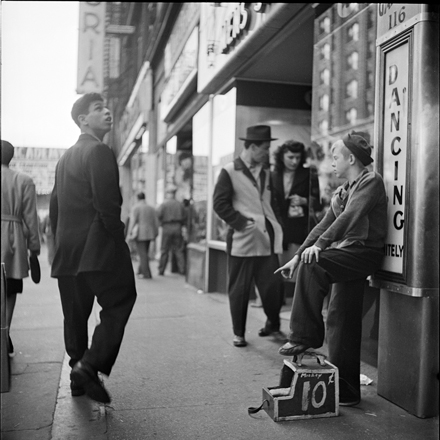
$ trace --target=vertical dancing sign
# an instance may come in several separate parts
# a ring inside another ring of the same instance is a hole
[[[385,246],[385,256],[382,269],[397,274],[403,274],[403,258],[405,250],[404,242],[405,214],[406,170],[408,142],[408,95],[409,71],[408,67],[409,51],[409,45],[408,41],[387,52],[385,58],[383,138],[383,173],[388,200],[388,233]]]
[[[103,89],[103,60],[104,48],[105,26],[105,2],[80,2],[79,25],[78,64],[77,87],[77,93],[80,94],[92,92],[101,93]]]

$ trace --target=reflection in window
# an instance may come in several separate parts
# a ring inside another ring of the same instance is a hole
[[[357,80],[353,80],[349,82],[346,87],[346,96],[350,98],[357,98],[358,94],[358,82]]]
[[[330,31],[330,18],[328,17],[324,17],[323,19],[319,21],[319,28],[321,32],[325,33],[329,33]]]
[[[346,118],[347,122],[353,125],[356,123],[357,119],[357,110],[356,108],[352,108],[346,112]]]
[[[326,85],[328,85],[330,81],[330,73],[329,69],[323,69],[320,73],[320,83]]]
[[[354,70],[358,70],[358,64],[359,56],[358,52],[354,51],[347,57],[347,62],[349,67]]]
[[[195,243],[203,243],[206,239],[207,215],[208,185],[208,167],[210,128],[210,102],[208,102],[193,116],[193,132],[192,136],[193,146],[193,190],[192,199],[187,209],[191,216],[190,223],[191,229],[189,232],[189,241]]]
[[[321,59],[324,59],[329,60],[330,58],[330,45],[329,43],[325,43],[320,49],[320,53]]]
[[[353,25],[348,28],[348,40],[351,41],[359,41],[359,25],[358,23],[354,23]]]
[[[323,119],[325,120],[320,121],[318,125],[320,130],[321,134],[325,134],[327,133],[329,128],[329,124],[327,119]]]
[[[319,109],[323,111],[328,111],[329,107],[329,95],[327,94],[323,94],[319,99]]]
[[[212,166],[213,187],[214,187],[222,168],[234,159],[235,143],[236,105],[236,88],[232,88],[229,92],[224,95],[218,95],[214,97],[213,106]],[[226,241],[226,236],[228,229],[227,224],[222,220],[212,210],[212,231],[211,240]]]

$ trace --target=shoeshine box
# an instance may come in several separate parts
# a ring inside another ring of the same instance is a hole
[[[339,416],[339,376],[337,367],[325,360],[323,356],[319,358],[303,358],[301,365],[285,359],[281,373],[279,386],[263,388],[263,402],[266,401],[263,407],[266,412],[275,422],[326,417]]]

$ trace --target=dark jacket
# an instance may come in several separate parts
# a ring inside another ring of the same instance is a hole
[[[384,246],[387,230],[387,199],[384,182],[381,176],[377,173],[364,169],[350,187],[348,181],[338,188],[333,195],[330,208],[322,220],[310,233],[297,252],[298,256],[308,247],[314,244],[323,250],[328,247],[337,248],[342,248],[353,245],[359,245],[369,247],[380,248]]]
[[[276,202],[279,206],[283,228],[283,247],[287,250],[287,245],[291,243],[301,244],[307,236],[310,229],[315,226],[312,218],[309,224],[309,212],[311,208],[314,211],[320,211],[322,208],[320,201],[320,194],[318,177],[314,169],[299,167],[295,172],[295,176],[288,195],[292,195],[296,194],[309,200],[309,206],[303,206],[304,212],[304,217],[296,218],[288,218],[288,212],[290,201],[286,197],[284,190],[283,179],[283,172],[272,171],[272,179],[274,195]]]
[[[50,219],[55,238],[55,254],[52,266],[52,277],[75,276],[80,272],[97,271],[112,271],[119,257],[128,249],[124,237],[124,225],[120,218],[122,199],[119,187],[119,172],[114,154],[109,147],[89,134],[81,134],[76,144],[64,153],[56,167],[55,183],[50,202]]]

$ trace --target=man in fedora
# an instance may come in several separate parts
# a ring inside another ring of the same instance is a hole
[[[273,274],[279,263],[278,256],[282,251],[282,230],[272,206],[272,196],[269,166],[269,156],[270,142],[275,139],[271,137],[271,127],[264,125],[248,127],[246,137],[239,139],[244,140],[244,148],[239,157],[222,169],[214,190],[214,209],[218,216],[229,225],[227,240],[228,268],[228,293],[234,334],[233,345],[239,347],[247,346],[245,335],[247,311],[250,293],[254,282],[258,289],[261,297],[263,309],[267,317],[265,325],[259,332],[259,336],[266,336],[280,333],[280,309],[282,305],[282,277]]]
[[[293,258],[276,271],[289,278],[298,265],[297,280],[291,312],[289,341],[279,351],[281,355],[301,357],[308,348],[317,348],[323,346],[325,329],[322,313],[323,300],[333,285],[326,321],[327,341],[330,361],[339,368],[339,387],[340,406],[352,406],[360,403],[360,358],[362,323],[363,292],[366,278],[380,268],[384,253],[383,249],[386,235],[387,217],[387,201],[384,183],[381,175],[366,169],[373,161],[371,154],[372,148],[362,136],[352,133],[335,142],[331,149],[333,161],[332,166],[337,177],[348,180],[336,190],[332,198],[330,208],[323,219],[309,234]]]

